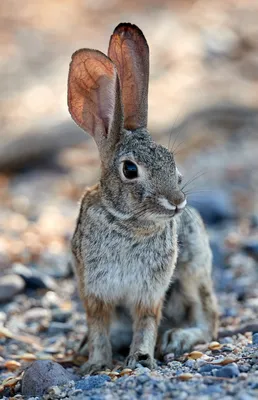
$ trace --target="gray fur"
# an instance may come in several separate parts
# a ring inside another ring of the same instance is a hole
[[[179,206],[184,204],[185,196],[180,187],[180,180],[173,155],[168,149],[155,143],[146,128],[140,128],[130,131],[120,129],[123,116],[117,105],[113,112],[112,130],[106,140],[112,142],[113,152],[109,152],[105,155],[101,150],[102,168],[100,182],[94,187],[86,191],[81,203],[81,208],[72,242],[72,247],[81,298],[84,302],[89,326],[88,339],[89,361],[82,367],[85,373],[96,373],[102,368],[110,366],[112,357],[109,335],[109,331],[116,306],[128,307],[133,319],[133,336],[126,365],[133,369],[138,361],[151,368],[155,366],[154,351],[159,326],[158,353],[162,355],[172,351],[177,354],[188,351],[197,343],[209,340],[216,334],[216,306],[211,281],[211,254],[207,236],[199,215],[194,210],[179,210]],[[125,180],[121,171],[121,166],[125,158],[136,163],[140,172],[137,180],[133,181]],[[139,29],[125,23],[125,29]],[[98,91],[102,94],[101,79],[98,84]],[[160,325],[162,306],[164,316]],[[117,95],[114,104],[123,96]],[[76,88],[72,87],[73,92],[76,97]],[[109,66],[108,61],[103,57],[104,62]],[[117,138],[115,148],[113,138]],[[72,73],[69,80],[74,81]],[[90,124],[95,127],[94,121]],[[90,133],[95,136],[94,130]]]

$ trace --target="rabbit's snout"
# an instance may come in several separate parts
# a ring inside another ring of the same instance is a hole
[[[181,212],[185,207],[187,203],[187,200],[185,196],[182,192],[177,192],[172,196],[174,197],[170,196],[169,200],[165,197],[161,197],[159,198],[159,202],[165,209],[173,211],[177,214]]]

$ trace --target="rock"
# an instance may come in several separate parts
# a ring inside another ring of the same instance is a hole
[[[188,359],[184,364],[184,366],[188,367],[189,368],[193,368],[194,367],[196,362],[194,362],[196,361],[192,359]]]
[[[87,391],[92,389],[94,388],[98,388],[102,386],[107,382],[111,381],[111,379],[109,376],[105,375],[99,375],[97,376],[89,376],[76,382],[75,388],[83,391]]]
[[[209,364],[206,364],[202,366],[199,369],[199,373],[202,374],[210,374],[214,371],[221,369],[221,366]]]
[[[232,219],[234,215],[232,211],[234,208],[232,203],[228,194],[221,190],[214,190],[210,193],[202,193],[202,196],[194,195],[189,196],[188,203],[198,210],[204,220],[205,223],[212,225],[228,220]]]
[[[24,315],[26,322],[31,322],[38,321],[44,319],[50,319],[50,314],[49,310],[43,308],[37,307],[36,307],[26,311],[26,313]]]
[[[48,251],[47,251],[42,255],[42,259],[40,265],[41,267],[41,264],[43,268],[45,273],[53,278],[57,279],[61,279],[66,278],[72,275],[72,268],[71,264],[70,259],[71,258],[69,254],[56,253],[52,253]]]
[[[48,329],[48,333],[51,335],[55,335],[57,334],[71,332],[69,331],[73,330],[73,325],[69,323],[53,322],[51,322]]]
[[[252,337],[252,341],[253,345],[258,345],[258,331],[257,333],[253,333]]]
[[[52,311],[52,320],[57,322],[61,322],[63,323],[67,321],[71,316],[72,315],[72,311],[68,310],[62,310],[57,308]]]
[[[0,311],[0,326],[4,325],[5,322],[7,317],[6,313],[2,311]]]
[[[25,286],[25,282],[24,281],[20,276],[13,274],[10,275],[2,276],[0,280],[0,303],[3,302],[7,302],[13,299],[13,297],[19,293],[23,290]]]
[[[238,366],[235,363],[231,363],[233,364],[227,365],[219,369],[215,372],[215,376],[219,377],[230,378],[238,377],[240,373]]]
[[[47,389],[53,386],[63,385],[73,378],[72,374],[68,372],[59,364],[49,360],[39,360],[32,363],[26,370],[23,376],[22,381],[22,386],[21,390],[23,396],[42,396]]]
[[[249,240],[242,244],[242,250],[252,257],[256,260],[258,261],[258,241],[256,240]]]
[[[210,242],[210,246],[212,251],[213,259],[213,265],[220,267],[224,266],[225,262],[225,256],[222,247],[221,243],[217,242],[218,241],[211,240]]]
[[[17,263],[12,267],[13,272],[20,276],[20,277],[24,279],[27,288],[32,289],[42,289],[55,290],[56,288],[56,284],[53,278],[52,278],[44,273],[42,273],[34,268],[29,268],[21,264]]]
[[[244,364],[239,366],[239,371],[243,373],[244,371],[244,373],[249,371],[251,369],[251,365],[247,364]]]

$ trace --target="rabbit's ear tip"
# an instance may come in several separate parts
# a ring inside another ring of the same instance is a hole
[[[137,32],[137,33],[142,35],[143,37],[143,33],[137,25],[129,23],[123,22],[119,24],[118,24],[114,30],[113,34],[120,34],[124,32],[124,33]]]

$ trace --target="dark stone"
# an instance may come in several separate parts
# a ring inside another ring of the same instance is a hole
[[[219,377],[230,378],[238,377],[240,373],[238,366],[234,363],[225,366],[216,371],[215,376]]]
[[[258,241],[256,240],[250,240],[246,242],[242,245],[242,250],[252,257],[256,260],[258,261]]]
[[[204,365],[200,367],[198,372],[202,374],[211,374],[213,370],[214,371],[217,370],[221,368],[221,366],[209,364],[205,364],[207,365]]]
[[[109,376],[105,375],[98,375],[96,376],[90,376],[80,380],[76,382],[75,388],[83,391],[87,391],[92,389],[101,387],[102,386],[107,382],[111,381],[111,379]]]
[[[70,318],[72,314],[71,311],[56,309],[55,308],[52,312],[52,320],[58,322],[64,323],[65,322]]]
[[[251,369],[251,366],[248,364],[244,364],[239,366],[239,371],[242,372],[246,373],[247,372]]]
[[[29,268],[21,264],[15,264],[12,269],[14,273],[20,276],[25,281],[27,290],[28,289],[42,289],[55,290],[56,288],[56,284],[53,278],[52,278],[45,274],[38,271],[34,268]]]
[[[214,225],[229,220],[233,218],[235,213],[233,212],[234,208],[232,203],[228,194],[221,190],[215,190],[209,193],[203,193],[202,196],[198,195],[193,195],[189,196],[188,201],[189,205],[191,205],[198,210],[204,220],[206,224]]]
[[[254,333],[253,333],[252,337],[252,341],[253,345],[258,345],[258,332]]]
[[[26,369],[22,379],[22,386],[21,390],[23,396],[42,396],[46,391],[49,387],[63,385],[74,378],[73,375],[68,372],[59,364],[49,360],[39,360],[34,362]]]
[[[48,333],[51,335],[55,335],[61,333],[67,333],[73,330],[73,325],[69,323],[55,322],[51,322],[48,329]]]
[[[11,275],[7,275],[0,277],[0,303],[4,303],[13,300],[14,296],[23,291],[25,284],[24,280],[19,276],[14,274],[9,274]]]
[[[221,245],[215,241],[210,241],[210,246],[212,251],[213,259],[213,265],[217,266],[218,267],[223,267],[225,262],[224,257],[224,253]]]

